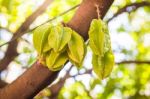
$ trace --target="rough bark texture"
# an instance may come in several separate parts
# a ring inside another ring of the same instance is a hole
[[[24,73],[16,80],[11,84],[7,86],[0,90],[0,99],[28,99],[32,98],[41,90],[52,82],[56,77],[58,73],[59,72],[54,72],[47,70],[49,69],[45,67],[38,63],[36,63]],[[83,0],[83,1],[72,20],[68,23],[68,27],[69,26],[83,36],[85,40],[88,38],[88,34],[87,33],[92,19],[97,18],[97,16],[95,4],[99,5],[100,6],[101,18],[103,18],[106,13],[113,2],[115,0]]]
[[[33,64],[31,68],[27,70],[24,74],[19,77],[19,78],[9,85],[8,85],[2,89],[1,90],[0,95],[0,99],[29,99],[34,97],[40,90],[44,88],[53,81],[56,77],[58,73],[59,72],[53,72],[49,71],[47,67],[45,67],[39,63],[37,62]]]

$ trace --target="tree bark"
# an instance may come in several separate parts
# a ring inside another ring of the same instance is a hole
[[[6,81],[0,80],[0,88],[6,87],[5,86],[9,83],[4,82]]]
[[[0,99],[29,99],[34,97],[37,93],[48,85],[52,82],[53,82],[56,77],[58,73],[59,72],[54,72],[50,71],[44,66],[36,62],[36,63],[24,73],[16,80],[11,84],[7,86],[0,90]],[[81,35],[83,36],[86,41],[88,38],[88,32],[87,34],[92,19],[97,18],[97,16],[95,4],[99,5],[99,7],[101,18],[103,18],[106,13],[113,2],[115,0],[83,0],[82,4],[80,6],[75,15],[72,19],[67,25],[76,31]]]
[[[37,62],[35,62],[30,69],[29,69],[25,72],[16,80],[2,89],[0,91],[0,99],[28,99],[32,98],[41,90],[51,83],[53,82],[56,77],[58,73],[58,70],[57,72],[53,72],[48,69],[48,68]]]

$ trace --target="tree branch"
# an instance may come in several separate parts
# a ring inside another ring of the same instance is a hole
[[[116,17],[121,14],[125,12],[129,12],[129,13],[136,10],[141,7],[148,6],[150,6],[150,2],[146,1],[142,1],[144,2],[134,3],[130,4],[123,7],[116,12],[118,13],[115,13],[110,19],[109,18],[107,22],[109,22]]]
[[[7,31],[8,32],[12,33],[8,28],[2,27],[0,25],[0,29],[3,30]]]
[[[5,54],[4,58],[1,60],[0,61],[0,71],[4,70],[9,64],[12,60],[13,61],[16,56],[18,56],[17,48],[18,42],[16,38],[19,36],[23,35],[28,29],[32,22],[40,15],[45,11],[48,6],[53,0],[45,0],[45,1],[33,14],[28,17],[25,21],[14,34],[12,38],[10,39],[14,41],[10,42],[6,51]],[[13,40],[14,38],[16,40]]]
[[[51,92],[51,96],[48,98],[53,99],[57,99],[57,97],[59,93],[59,92],[63,86],[67,78],[71,77],[69,73],[70,73],[70,71],[72,68],[72,66],[71,66],[68,71],[67,71],[65,76],[64,77],[59,79],[59,81],[55,84],[49,87],[49,89]]]
[[[150,61],[142,61],[135,60],[131,61],[123,61],[115,63],[117,64],[133,64],[131,63],[136,64],[150,64]]]
[[[11,84],[7,86],[0,90],[0,98],[7,99],[27,99],[32,98],[41,90],[52,82],[56,77],[58,73],[59,72],[54,72],[50,71],[44,66],[40,64],[36,63],[33,66],[24,73],[17,79]],[[75,15],[72,19],[67,25],[69,26],[76,31],[82,36],[83,36],[85,40],[88,39],[88,32],[87,34],[92,19],[97,18],[96,7],[95,9],[95,4],[100,5],[100,13],[102,19],[106,13],[113,2],[115,0],[83,0],[82,4],[80,6]],[[25,91],[27,92],[24,92]]]
[[[2,89],[0,91],[0,99],[30,99],[34,97],[34,95],[36,95],[40,90],[44,88],[55,79],[58,73],[59,72],[54,72],[50,71],[44,66],[37,62],[35,63],[34,63],[30,69],[25,72],[25,73],[12,83],[8,85]]]
[[[8,84],[5,82],[6,81],[0,80],[0,88],[2,88],[6,86]]]

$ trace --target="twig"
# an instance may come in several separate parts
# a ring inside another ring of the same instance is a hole
[[[150,61],[145,61],[133,60],[134,61],[130,60],[128,61],[123,61],[115,63],[117,64],[150,64]]]
[[[38,27],[49,22],[53,21],[59,17],[62,16],[71,11],[78,7],[80,4],[76,5],[69,9],[61,13],[57,16],[51,19],[50,19],[43,23],[38,26],[34,27],[34,28],[27,31],[27,32],[31,32]]]

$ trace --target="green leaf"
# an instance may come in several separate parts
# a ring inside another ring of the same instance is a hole
[[[47,42],[48,42],[48,36],[50,32],[50,25],[49,24],[45,24],[35,29],[33,33],[33,44],[39,55],[40,55],[44,54],[42,53],[45,52],[51,49]]]
[[[103,57],[101,57],[97,55],[93,54],[92,62],[93,66],[93,69],[94,71],[100,79],[103,79],[109,76],[112,70],[114,63],[114,56],[112,52],[110,51],[109,51],[105,53]]]
[[[48,38],[48,42],[50,46],[54,49],[55,52],[59,52],[63,50],[71,38],[71,34],[72,30],[71,29],[67,27],[63,27],[63,25],[58,25],[54,27],[51,29],[51,32]]]
[[[84,41],[82,37],[77,33],[74,31],[72,31],[71,39],[68,43],[68,47],[67,52],[70,59],[71,61],[72,59],[72,62],[80,65],[82,62],[84,58],[86,52],[85,47]]]
[[[93,21],[91,23],[89,31],[89,35],[90,41],[89,39],[89,44],[94,54],[99,55],[103,55],[104,54],[103,50],[104,52],[103,48],[104,50],[104,42],[105,36],[103,27],[103,23],[102,20],[98,19],[93,19]]]
[[[52,50],[50,53],[49,51],[49,53],[46,57],[46,64],[50,70],[55,71],[60,70],[65,63],[68,59],[67,53],[66,52],[60,53],[56,52]]]

